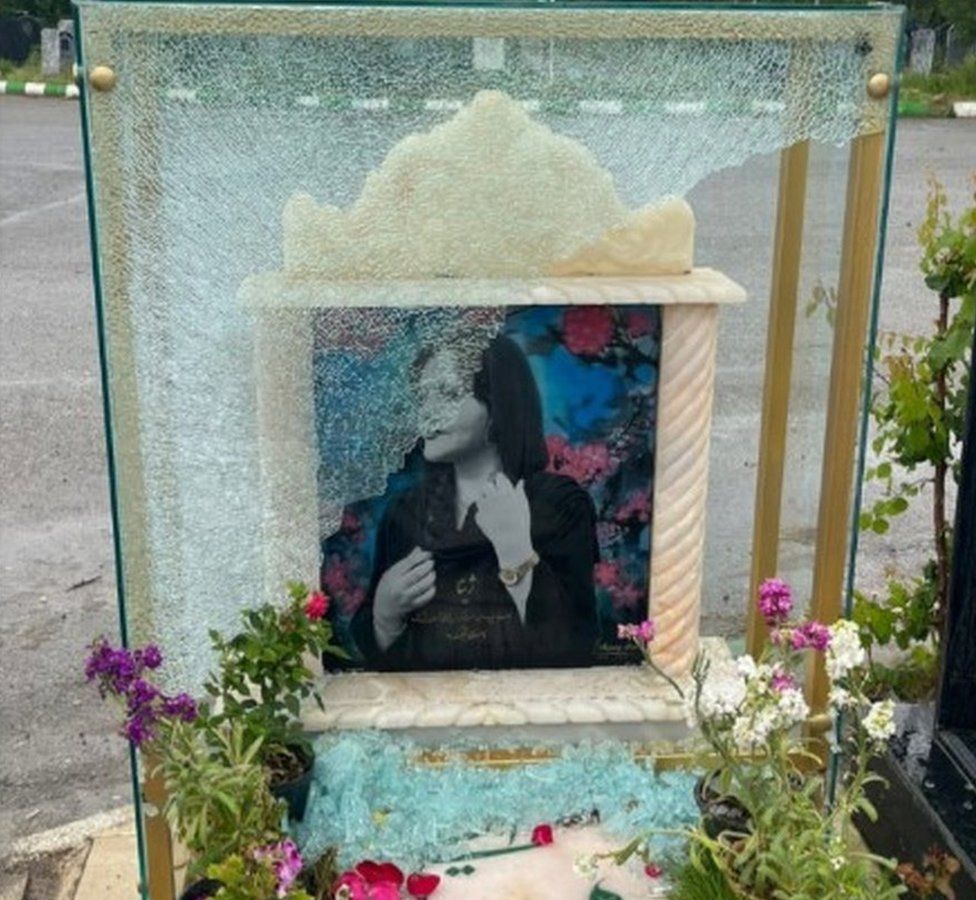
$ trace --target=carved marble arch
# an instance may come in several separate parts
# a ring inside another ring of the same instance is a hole
[[[284,268],[247,278],[239,297],[255,316],[258,432],[266,539],[265,584],[268,597],[277,596],[284,580],[301,576],[313,584],[318,579],[321,512],[315,484],[319,450],[315,431],[311,323],[322,311],[340,307],[478,307],[534,305],[644,304],[661,306],[662,336],[659,367],[648,612],[656,621],[655,661],[674,677],[687,676],[699,647],[699,616],[718,308],[745,300],[744,290],[719,271],[693,266],[694,217],[688,204],[676,198],[632,211],[618,198],[610,176],[584,145],[549,130],[504,93],[484,92],[444,124],[401,141],[366,179],[360,198],[347,210],[321,205],[308,196],[293,196],[284,210]],[[657,721],[681,718],[680,708],[662,693],[643,702],[633,700],[641,677],[633,667],[601,667],[573,670],[386,674],[367,672],[331,676],[325,690],[327,713],[309,716],[310,727],[427,727]]]

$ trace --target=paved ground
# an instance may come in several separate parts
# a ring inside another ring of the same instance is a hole
[[[82,646],[95,634],[115,631],[114,581],[77,105],[64,101],[0,97],[0,584],[0,856],[11,839],[116,806],[128,799],[128,774],[122,743],[111,734],[112,718],[78,678]],[[698,259],[734,273],[759,301],[723,323],[713,465],[708,620],[710,628],[730,630],[741,610],[741,599],[723,591],[720,579],[746,566],[754,451],[760,368],[762,306],[768,282],[765,260],[750,261],[745,248],[769,246],[776,158],[762,158],[745,177],[719,173],[695,189],[690,198],[700,219]],[[882,325],[902,329],[923,327],[933,312],[916,270],[914,233],[924,202],[924,172],[930,168],[941,176],[958,202],[966,197],[968,173],[975,165],[976,122],[910,121],[901,124],[888,240]],[[822,326],[812,320],[803,325],[808,364],[798,373],[797,406],[809,409],[793,431],[788,523],[795,523],[789,558],[801,570],[810,552],[811,473],[819,472],[816,403],[825,385]],[[820,185],[811,197],[810,258],[824,261],[824,282],[837,278],[829,262],[843,202],[843,154],[818,150],[813,161]],[[922,509],[887,540],[867,542],[861,568],[872,583],[889,561],[910,564],[920,558],[927,513]]]

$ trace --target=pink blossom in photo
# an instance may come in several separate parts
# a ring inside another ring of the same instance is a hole
[[[634,520],[643,523],[649,522],[650,504],[648,493],[642,490],[635,490],[630,493],[624,502],[614,513],[614,520],[622,524]]]
[[[763,581],[758,590],[758,607],[766,622],[770,626],[781,623],[787,618],[793,607],[792,592],[788,584],[778,578],[770,578]]]
[[[575,355],[596,356],[605,350],[614,334],[614,322],[612,310],[606,306],[575,306],[566,310],[563,321],[563,334],[565,346]]]
[[[569,476],[583,486],[587,486],[613,473],[620,462],[612,456],[608,447],[603,443],[595,442],[577,447],[572,446],[563,435],[549,435],[546,440],[550,462],[549,471]]]
[[[626,328],[628,337],[634,340],[638,339],[651,333],[653,329],[652,317],[646,312],[633,310],[626,313]]]
[[[612,560],[604,560],[595,564],[594,569],[594,581],[596,585],[606,588],[610,588],[617,584],[620,576],[619,562]]]

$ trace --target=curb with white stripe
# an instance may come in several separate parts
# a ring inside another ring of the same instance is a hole
[[[0,94],[35,96],[50,96],[68,99],[76,99],[79,95],[79,90],[76,84],[60,84],[40,82],[25,82],[10,80],[0,80]]]

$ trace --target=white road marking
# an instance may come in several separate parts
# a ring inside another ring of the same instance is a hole
[[[86,195],[84,191],[75,194],[67,198],[38,206],[15,212],[0,220],[0,227],[11,225],[38,214],[42,214],[49,211],[78,203],[84,200]]]

